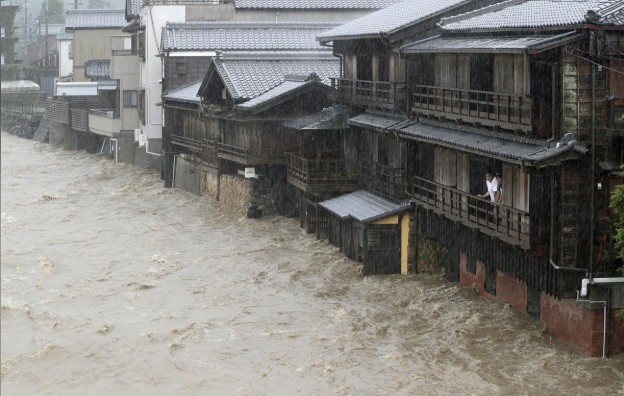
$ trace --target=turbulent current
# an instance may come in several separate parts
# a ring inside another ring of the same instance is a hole
[[[297,220],[274,217],[251,220],[222,208],[218,202],[164,187],[157,171],[113,163],[105,158],[17,138],[3,132],[1,144],[1,395],[537,395],[624,395],[624,358],[589,358],[550,336],[537,321],[502,304],[484,301],[471,290],[432,275],[361,277],[359,264],[343,257],[336,248],[299,229]]]

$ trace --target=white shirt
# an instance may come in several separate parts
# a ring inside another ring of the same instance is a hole
[[[496,192],[498,189],[498,183],[496,178],[493,178],[492,181],[487,181],[486,179],[486,183],[491,202],[495,202],[495,196]]]

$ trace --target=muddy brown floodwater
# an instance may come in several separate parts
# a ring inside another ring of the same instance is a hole
[[[165,188],[156,171],[116,163],[84,152],[73,152],[2,133],[1,148],[1,327],[2,395],[556,395],[624,395],[624,358],[588,358],[551,337],[538,322],[502,304],[485,301],[469,290],[435,276],[361,276],[358,264],[343,257],[336,248],[305,233],[293,219],[265,218],[254,221],[234,214],[207,199]]]

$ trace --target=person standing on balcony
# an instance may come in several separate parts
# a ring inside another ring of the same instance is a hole
[[[486,172],[486,181],[487,191],[482,194],[477,194],[477,197],[482,198],[487,198],[489,195],[490,202],[494,203],[497,202],[498,184],[496,179],[491,172]]]
[[[503,179],[501,171],[496,173],[496,177],[495,179],[497,183],[496,202],[502,204],[503,202]]]

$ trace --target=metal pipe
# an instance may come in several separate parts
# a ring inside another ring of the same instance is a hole
[[[591,173],[590,206],[590,246],[589,269],[589,279],[591,280],[593,276],[594,258],[594,233],[595,223],[594,225],[595,217],[595,194],[594,190],[595,186],[595,141],[596,119],[596,63],[592,61],[592,127],[591,131],[592,135],[591,146]],[[595,35],[591,35],[592,40],[595,39]]]
[[[603,305],[603,333],[602,354],[602,358],[606,358],[607,356],[606,351],[607,329],[607,310],[608,302],[603,300],[604,301],[599,301],[587,300],[589,299],[582,300],[578,299],[578,295],[576,301],[579,302],[585,302],[591,304],[598,303],[602,303]]]

